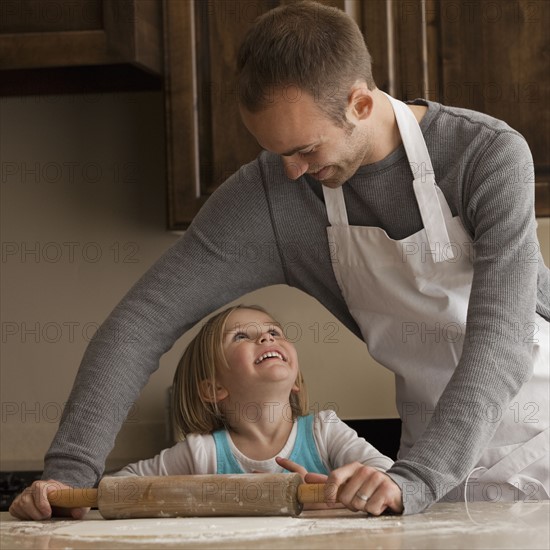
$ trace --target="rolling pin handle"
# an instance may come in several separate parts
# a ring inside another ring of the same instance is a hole
[[[66,488],[64,489],[57,489],[48,493],[47,497],[50,505],[65,508],[97,507],[98,501],[98,490],[94,488]]]
[[[300,503],[321,503],[325,502],[325,484],[321,483],[317,484],[313,483],[310,484],[304,483],[299,485],[297,493],[297,498]]]

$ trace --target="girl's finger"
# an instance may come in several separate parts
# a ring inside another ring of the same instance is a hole
[[[306,473],[304,481],[307,483],[326,483],[328,476],[324,474],[314,473]]]
[[[301,465],[294,462],[286,458],[280,457],[275,457],[278,464],[289,471],[300,474],[300,475],[304,476],[308,473],[306,469]]]

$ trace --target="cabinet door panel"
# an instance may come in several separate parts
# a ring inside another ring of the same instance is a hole
[[[539,216],[550,216],[550,207],[548,199],[550,168],[550,109],[548,102],[550,87],[549,57],[550,53],[550,4],[545,0],[502,0],[498,2],[462,0],[441,0],[439,4],[439,15],[441,76],[437,89],[440,102],[480,111],[505,121],[525,137],[531,148],[535,165],[537,212]]]
[[[14,70],[69,67],[95,65],[108,65],[130,63],[156,74],[162,74],[161,29],[161,3],[157,0],[64,0],[55,1],[27,0],[7,0],[0,4],[0,69]]]
[[[242,38],[256,17],[284,2],[277,0],[164,0],[165,24],[167,132],[169,215],[169,228],[174,229],[185,229],[204,202],[219,185],[242,165],[254,159],[260,151],[259,146],[243,125],[238,109],[236,78],[236,56]],[[343,8],[345,0],[326,0],[325,4]]]
[[[0,5],[0,34],[17,33],[33,33],[99,30],[103,29],[103,0],[72,0],[68,2],[35,0],[4,0]]]
[[[236,57],[241,40],[255,18],[273,7],[274,3],[267,0],[255,0],[251,2],[241,2],[222,0],[212,0],[208,2],[197,2],[195,10],[195,26],[197,34],[197,49],[196,53],[197,73],[199,132],[199,178],[201,195],[210,195],[215,188],[243,165],[256,157],[260,151],[260,147],[242,124],[238,109],[236,75]]]

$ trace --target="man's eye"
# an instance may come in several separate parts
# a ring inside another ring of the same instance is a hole
[[[304,156],[306,156],[311,154],[316,150],[314,149],[309,149],[311,150],[299,152],[299,155]]]

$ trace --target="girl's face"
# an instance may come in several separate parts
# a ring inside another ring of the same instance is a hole
[[[275,384],[284,392],[288,387],[288,396],[292,389],[297,389],[296,384],[298,373],[298,359],[294,345],[285,338],[281,326],[268,315],[260,311],[249,309],[237,309],[227,318],[223,340],[223,348],[228,368],[221,367],[217,371],[217,382],[225,388],[230,396],[242,394],[252,398],[261,390],[273,390]]]

